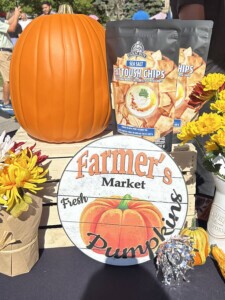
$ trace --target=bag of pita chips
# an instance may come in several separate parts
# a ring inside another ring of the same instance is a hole
[[[179,21],[175,20],[161,20],[139,21],[124,20],[122,21],[108,22],[106,26],[106,45],[109,80],[111,83],[111,89],[112,103],[115,110],[115,114],[117,126],[117,131],[122,134],[134,135],[143,137],[155,143],[167,151],[171,151],[173,129],[176,92],[176,87],[178,72],[179,40]]]
[[[178,74],[177,91],[175,107],[174,133],[178,133],[183,125],[197,116],[198,112],[201,107],[195,108],[190,101],[189,97],[195,85],[202,79],[205,74],[206,64],[213,25],[213,21],[205,21],[182,20],[180,23],[181,30],[180,39],[179,64],[178,69]]]

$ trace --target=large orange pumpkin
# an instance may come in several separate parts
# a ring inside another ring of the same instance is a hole
[[[110,105],[106,62],[105,43],[105,30],[98,22],[87,16],[76,14],[56,14],[45,17],[41,16],[32,21],[19,38],[12,57],[10,77],[12,102],[16,117],[21,126],[33,137],[50,142],[75,142],[90,138],[101,133],[107,126],[110,115]]]
[[[91,238],[89,233],[100,235],[107,243],[108,247],[111,247],[111,253],[115,253],[117,249],[120,249],[117,254],[122,255],[124,249],[135,248],[139,245],[145,250],[147,241],[156,236],[153,227],[157,228],[160,232],[163,225],[162,216],[158,208],[148,201],[141,201],[136,198],[133,198],[129,195],[125,195],[121,200],[117,200],[121,197],[114,197],[117,199],[107,198],[100,198],[95,200],[86,206],[81,215],[80,222],[80,233],[85,245],[89,246]],[[105,250],[101,249],[102,245],[101,239],[92,250],[97,253],[104,254]],[[138,251],[136,253],[136,257],[147,256],[148,252],[142,254]],[[131,252],[127,256],[131,256]]]

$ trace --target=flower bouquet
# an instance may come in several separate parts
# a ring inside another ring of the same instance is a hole
[[[43,188],[41,184],[47,180],[46,176],[48,169],[41,163],[46,160],[48,156],[42,155],[40,151],[34,151],[35,145],[31,147],[25,147],[23,142],[19,143],[13,142],[9,136],[5,136],[5,131],[0,135],[0,263],[0,273],[13,276],[28,272],[37,261],[39,257],[39,252],[37,235],[42,211],[42,199],[34,195],[39,190]]]
[[[225,221],[225,75],[217,73],[209,74],[203,78],[201,82],[196,85],[190,97],[190,101],[197,107],[202,106],[208,101],[210,101],[210,113],[204,113],[196,119],[185,124],[182,128],[180,134],[177,135],[180,140],[185,143],[191,140],[195,139],[200,149],[203,153],[204,162],[204,166],[208,171],[212,172],[216,188],[214,198],[207,225],[208,235],[210,244],[217,244],[225,253],[225,233],[224,229]],[[199,137],[204,137],[205,141],[203,145],[199,142]]]
[[[183,144],[194,139],[203,153],[204,159],[204,167],[209,171],[224,178],[225,178],[225,75],[217,73],[213,73],[206,76],[195,86],[190,96],[190,103],[197,108],[202,107],[206,102],[211,101],[209,113],[204,113],[196,119],[187,123],[181,128],[181,132],[176,136],[181,140]],[[199,137],[205,137],[206,140],[203,146],[199,141]]]

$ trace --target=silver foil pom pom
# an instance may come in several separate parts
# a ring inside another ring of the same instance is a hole
[[[156,266],[157,264],[157,277],[162,279],[162,282],[166,285],[174,286],[175,285],[180,285],[184,281],[188,281],[186,277],[186,273],[189,269],[193,269],[194,258],[194,252],[193,243],[189,237],[177,236],[171,238],[165,242],[160,245],[157,251]]]

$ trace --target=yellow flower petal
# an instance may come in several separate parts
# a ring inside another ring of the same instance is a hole
[[[218,90],[224,83],[225,81],[225,76],[224,74],[216,73],[212,73],[214,74],[209,74],[206,76],[204,76],[201,82],[204,87],[204,91]]]
[[[4,195],[7,199],[1,200],[7,207],[7,211],[11,212],[14,207],[19,207],[20,203],[24,202],[27,204],[31,203],[31,199],[29,197],[25,196],[22,197],[20,191],[27,190],[36,193],[37,189],[38,191],[44,188],[37,186],[43,183],[47,180],[46,175],[49,171],[38,165],[37,164],[38,156],[33,154],[30,149],[24,149],[17,153],[11,153],[10,156],[6,158],[7,164],[5,164],[3,168],[0,169],[0,195]]]

